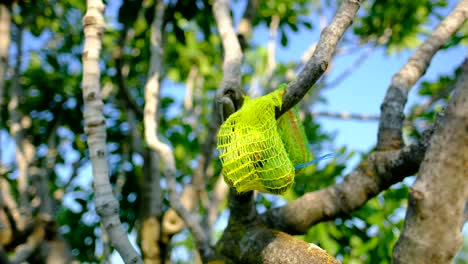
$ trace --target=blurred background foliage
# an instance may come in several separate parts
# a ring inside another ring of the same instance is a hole
[[[81,80],[81,53],[83,42],[81,20],[85,10],[84,1],[30,1],[19,1],[13,11],[12,44],[10,56],[11,66],[20,63],[20,75],[15,77],[12,70],[8,72],[6,98],[11,94],[11,79],[18,78],[20,86],[20,105],[17,110],[21,116],[31,116],[32,123],[25,133],[36,148],[34,166],[43,169],[51,162],[48,177],[50,193],[56,201],[56,219],[60,232],[69,244],[75,257],[82,262],[102,262],[109,247],[108,241],[104,241],[98,218],[94,210],[89,161],[83,131]],[[150,54],[149,45],[150,25],[154,18],[154,3],[150,0],[125,0],[121,1],[107,1],[106,17],[107,25],[101,57],[102,83],[110,156],[111,179],[121,206],[120,216],[130,234],[136,235],[141,223],[141,193],[144,182],[143,174],[144,162],[142,131],[143,90],[148,71]],[[211,10],[212,1],[166,0],[164,23],[164,67],[161,123],[163,135],[174,149],[178,170],[177,179],[181,186],[190,181],[210,123],[214,94],[222,76],[222,51]],[[413,179],[409,178],[369,201],[363,208],[334,220],[318,224],[301,237],[307,241],[315,243],[345,263],[390,263],[391,252],[401,229],[409,186]],[[422,0],[375,1],[365,1],[356,21],[341,43],[340,48],[352,47],[358,49],[370,44],[385,50],[391,56],[399,51],[416,47],[422,36],[427,35],[430,26],[441,19],[439,9],[447,5],[446,1]],[[329,151],[343,153],[339,159],[306,168],[304,175],[296,179],[294,187],[283,197],[258,194],[257,203],[259,212],[295,199],[307,192],[326,187],[342,179],[348,159],[354,155],[366,155],[334,144],[334,135],[324,130],[311,114],[303,111],[304,122],[310,147],[318,155]],[[267,1],[259,0],[259,5],[252,23],[255,32],[269,30],[273,16],[279,17],[277,42],[284,46],[294,44],[296,32],[318,32],[321,26],[317,18],[334,13],[338,4],[333,1]],[[267,42],[246,39],[243,82],[246,91],[260,88],[260,94],[288,80],[300,66],[299,61],[278,61],[271,76],[264,78],[268,71]],[[422,103],[412,106],[405,128],[406,140],[411,141],[417,139],[446,103],[456,76],[441,76],[437,81],[421,83],[418,88]],[[2,176],[7,178],[17,196],[16,168],[14,157],[14,142],[9,130],[10,111],[2,111],[0,131],[2,138],[2,161],[7,168]],[[185,230],[172,239],[172,260],[177,263],[192,262],[194,245],[190,234]],[[210,164],[208,187],[209,196],[221,169],[219,161],[215,158]],[[461,44],[466,45],[467,26],[451,40],[446,49]],[[219,209],[221,213],[216,225],[215,238],[219,236],[227,217],[226,203]],[[305,97],[303,110],[318,102],[327,101],[318,94]],[[237,23],[242,14],[245,1],[233,1],[233,13]],[[18,57],[18,35],[22,36],[23,57]],[[163,178],[164,212],[168,209],[167,194]],[[193,87],[192,96],[184,97],[189,81]],[[468,256],[460,256],[457,264],[467,260]],[[52,151],[56,153],[52,158],[46,154]],[[6,109],[7,99],[2,108]]]

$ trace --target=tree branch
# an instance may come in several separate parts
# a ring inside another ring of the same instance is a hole
[[[395,246],[393,255],[394,263],[450,263],[462,244],[462,237],[461,230],[464,223],[464,212],[468,195],[468,178],[466,172],[468,168],[468,135],[467,131],[468,125],[468,57],[464,63],[456,84],[455,92],[452,96],[448,105],[441,117],[441,125],[437,127],[431,140],[430,145],[420,169],[418,177],[410,192],[408,208],[402,233],[399,240]]]
[[[94,177],[94,181],[93,185],[95,193],[95,198],[96,210],[99,215],[104,226],[110,237],[112,243],[123,259],[127,263],[143,263],[141,259],[129,241],[127,232],[124,230],[119,218],[119,205],[112,192],[112,188],[109,181],[109,173],[107,153],[105,119],[103,113],[103,104],[100,89],[100,79],[99,58],[105,26],[103,15],[105,7],[101,0],[87,0],[87,10],[83,20],[85,40],[83,54],[83,77],[82,84],[84,104],[84,118],[90,157],[92,164],[92,169]]]
[[[276,116],[277,118],[290,109],[300,101],[310,89],[315,82],[319,79],[326,70],[334,52],[338,42],[344,33],[351,24],[361,3],[361,0],[345,0],[343,2],[329,26],[322,31],[321,36],[314,53],[296,79],[287,85],[285,94],[283,96],[283,104],[281,109],[276,109]]]
[[[435,54],[464,23],[468,16],[468,0],[462,0],[455,8],[436,28],[431,34],[409,59],[409,60],[393,77],[381,107],[381,121],[379,125],[377,149],[380,150],[399,149],[403,145],[402,132],[404,113],[403,113],[409,91],[425,72],[429,66],[432,59]]]
[[[372,121],[377,121],[379,120],[379,116],[370,115],[360,114],[345,112],[338,113],[324,112],[312,112],[314,113],[310,113],[315,117],[323,117],[334,118],[338,119],[351,120]]]
[[[6,264],[11,264],[2,245],[0,243],[0,262]]]
[[[160,181],[160,161],[156,152],[148,149],[144,159],[145,163],[144,170],[144,177],[142,185],[142,207],[143,211],[142,216],[142,223],[140,235],[141,237],[141,247],[145,263],[158,263],[162,258],[165,252],[162,252],[160,245],[166,244],[168,240],[163,242],[161,239],[161,223],[163,203],[163,196]]]
[[[17,204],[13,196],[13,195],[9,182],[5,179],[7,178],[4,178],[0,179],[0,189],[1,199],[3,204],[6,208],[14,221],[17,229],[21,231],[22,231],[26,230],[28,225],[26,219],[22,216]]]

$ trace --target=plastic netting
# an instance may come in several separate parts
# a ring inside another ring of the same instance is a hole
[[[299,114],[297,107],[294,107],[279,118],[277,122],[277,128],[284,145],[289,158],[294,166],[307,162],[311,160],[312,156],[307,143],[308,142],[303,125],[300,121]],[[301,172],[301,169],[296,169],[296,176]]]
[[[297,118],[297,110],[291,110],[277,120],[275,118],[275,107],[281,108],[282,102],[283,89],[279,89],[269,94],[255,99],[246,97],[242,108],[230,116],[220,128],[218,136],[218,147],[223,168],[224,179],[228,185],[234,188],[240,193],[252,190],[276,194],[280,194],[284,192],[293,184],[295,173],[294,165],[307,161],[311,155],[306,146],[305,134],[302,127]]]

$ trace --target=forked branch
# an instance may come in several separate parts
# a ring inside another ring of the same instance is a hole
[[[393,76],[392,81],[388,89],[384,100],[381,106],[381,120],[379,125],[377,149],[381,150],[398,149],[403,146],[402,135],[402,130],[404,118],[403,112],[407,100],[407,96],[410,90],[426,71],[429,66],[434,55],[465,22],[468,17],[468,0],[462,0],[455,8],[436,28],[431,34],[409,59],[409,61]]]
[[[112,189],[109,179],[108,156],[107,152],[105,119],[103,113],[103,102],[101,97],[100,84],[100,76],[99,59],[105,25],[103,15],[105,7],[101,0],[87,0],[87,10],[83,20],[85,40],[83,54],[83,77],[82,84],[84,104],[84,120],[94,180],[93,184],[95,195],[96,210],[109,236],[112,243],[121,256],[125,263],[143,263],[140,257],[129,241],[127,232],[124,229],[119,218],[119,203],[113,195]]]

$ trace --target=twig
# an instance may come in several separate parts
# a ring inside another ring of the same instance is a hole
[[[118,43],[118,47],[115,51],[113,56],[116,64],[117,72],[116,74],[118,87],[123,99],[130,109],[132,109],[139,119],[143,118],[143,112],[140,106],[136,102],[133,98],[132,94],[129,91],[126,82],[126,73],[124,73],[124,68],[129,66],[123,62],[123,52],[128,31],[128,26],[125,24],[120,34],[119,38],[117,42]]]
[[[164,5],[162,1],[157,1],[156,6],[156,13],[155,18],[151,27],[151,54],[149,75],[148,80],[145,86],[145,100],[144,115],[145,139],[149,147],[158,153],[164,164],[164,174],[166,177],[169,193],[169,197],[171,205],[177,213],[185,222],[191,231],[195,240],[202,257],[206,261],[213,253],[211,247],[210,249],[208,238],[195,216],[188,211],[179,200],[177,190],[177,184],[175,179],[176,175],[176,170],[174,154],[170,147],[159,139],[157,135],[159,125],[157,121],[159,104],[160,78],[162,70],[162,56],[163,50],[161,45],[162,35],[162,29],[164,9]]]
[[[352,119],[356,120],[367,121],[378,121],[380,117],[379,116],[371,115],[358,114],[354,113],[343,112],[339,113],[323,112],[314,112],[311,114],[315,117],[324,117],[340,119],[352,120]]]
[[[83,77],[82,84],[84,104],[84,112],[85,130],[88,139],[89,153],[92,164],[92,169],[94,177],[94,181],[93,185],[95,193],[95,198],[96,210],[109,236],[112,243],[123,259],[127,263],[143,263],[140,257],[128,240],[128,235],[121,223],[119,217],[119,203],[113,195],[111,185],[109,181],[109,173],[107,153],[105,119],[103,113],[103,103],[101,98],[100,85],[100,79],[99,58],[105,26],[103,15],[105,7],[101,0],[87,0],[87,10],[83,20],[85,40],[83,54]]]
[[[465,22],[468,16],[468,0],[461,0],[455,8],[436,28],[432,33],[419,47],[404,66],[393,77],[381,107],[381,121],[379,125],[377,149],[381,150],[396,149],[400,148],[403,144],[402,135],[402,129],[404,117],[404,109],[409,91],[425,72],[429,66],[434,55]]]
[[[468,125],[468,58],[467,58],[455,86],[455,92],[443,114],[439,116],[441,125],[437,127],[432,138],[417,178],[410,192],[409,199],[409,204],[402,233],[399,240],[395,246],[393,257],[395,263],[449,263],[456,254],[462,243],[462,237],[461,230],[464,223],[464,212],[468,195],[468,178],[466,172],[468,161],[468,135],[467,131]]]
[[[302,99],[312,86],[322,75],[326,70],[334,52],[338,42],[346,30],[351,24],[362,1],[356,0],[345,0],[341,5],[331,23],[322,31],[321,36],[314,53],[296,79],[289,83],[283,96],[283,104],[281,109],[276,109],[276,117],[280,116],[294,106]]]
[[[324,84],[324,86],[328,89],[334,88],[335,87],[341,83],[349,76],[359,67],[363,64],[373,51],[375,50],[376,46],[374,46],[369,48],[361,54],[360,55],[350,66],[341,73],[335,79],[330,82]]]

